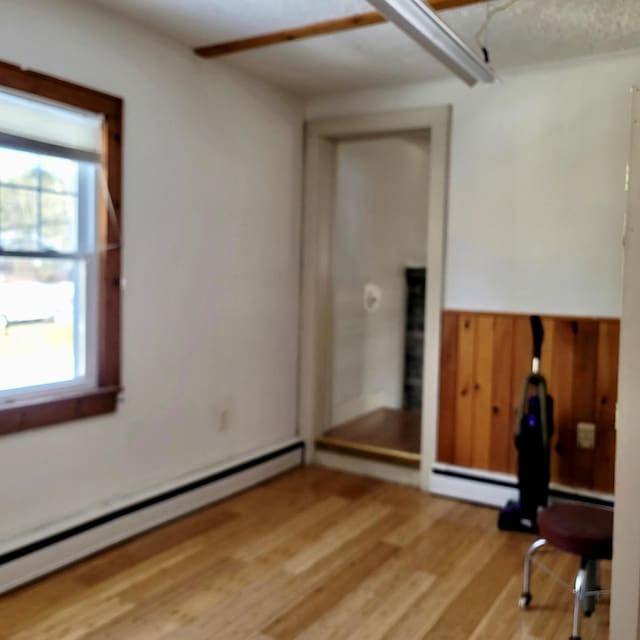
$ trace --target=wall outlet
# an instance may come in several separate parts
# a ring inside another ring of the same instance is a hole
[[[220,411],[218,425],[218,430],[222,432],[228,431],[231,425],[231,412],[230,408],[226,408]]]
[[[231,395],[224,395],[215,402],[210,405],[210,429],[220,432],[225,432],[230,430],[232,426],[234,416],[233,399]]]
[[[365,311],[372,313],[378,311],[380,307],[382,296],[382,291],[380,287],[373,283],[369,282],[364,285],[363,296],[363,302]]]
[[[596,425],[593,423],[579,422],[577,426],[577,438],[576,443],[578,448],[587,449],[594,449],[596,440]]]

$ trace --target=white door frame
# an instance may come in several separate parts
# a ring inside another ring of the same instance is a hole
[[[619,409],[616,424],[615,502],[610,625],[611,640],[625,640],[640,637],[640,511],[638,507],[638,488],[640,484],[640,467],[637,462],[640,451],[640,431],[638,420],[640,413],[640,397],[638,393],[638,380],[640,376],[640,88],[634,87],[632,93],[632,118],[627,205],[624,239],[624,267],[620,349],[618,404]]]
[[[420,485],[424,489],[428,488],[430,474],[437,448],[441,317],[444,289],[444,271],[451,107],[444,106],[385,112],[310,121],[305,126],[305,174],[303,236],[303,265],[300,362],[300,435],[305,440],[307,463],[312,462],[315,454],[315,441],[330,425],[332,377],[332,236],[335,211],[335,181],[337,144],[343,141],[398,134],[427,134],[429,141],[429,175],[427,213],[427,293],[426,297],[423,402],[421,433]]]

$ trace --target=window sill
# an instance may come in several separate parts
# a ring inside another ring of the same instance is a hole
[[[117,406],[117,397],[121,389],[117,387],[106,387],[94,389],[43,401],[35,399],[16,404],[0,409],[0,436],[13,433],[114,412]]]

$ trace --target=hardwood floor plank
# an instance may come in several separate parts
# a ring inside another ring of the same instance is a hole
[[[237,514],[221,508],[216,508],[197,512],[154,530],[91,558],[81,565],[77,565],[76,578],[88,587],[101,583],[124,571],[130,570],[133,566],[168,550],[175,550],[175,547],[186,539],[191,539],[200,534],[219,529],[237,519]]]
[[[412,574],[400,584],[397,588],[386,594],[380,603],[370,609],[364,617],[361,624],[348,636],[347,640],[359,640],[363,638],[370,640],[381,640],[389,628],[404,616],[406,612],[418,598],[428,590],[435,580],[435,576],[418,571]]]
[[[491,554],[505,543],[501,536],[497,536],[493,532],[485,533],[469,542],[453,559],[450,571],[440,577],[428,591],[416,601],[404,617],[389,629],[383,638],[387,640],[417,640],[426,637],[430,630],[435,624],[449,605],[467,585],[477,571],[486,561],[487,554]]]
[[[33,625],[14,636],[14,640],[47,640],[51,638],[63,638],[67,640],[79,640],[92,630],[119,616],[124,612],[132,609],[134,605],[117,598],[104,598],[100,596],[91,599],[87,599],[62,609],[38,624]]]
[[[358,535],[336,549],[323,559],[322,563],[315,565],[301,575],[300,581],[309,585],[308,589],[314,589],[319,585],[325,582],[330,584],[336,574],[360,559],[365,554],[372,553],[377,544],[384,541],[384,537],[390,533],[393,529],[397,528],[403,517],[393,512],[372,524]]]
[[[409,554],[398,551],[386,560],[378,563],[377,568],[359,584],[354,587],[334,608],[329,610],[306,629],[295,637],[299,640],[323,639],[340,640],[345,640],[359,629],[372,614],[374,610],[378,609],[385,600],[390,592],[405,584],[415,571],[411,566],[411,561]]]
[[[504,588],[470,636],[468,640],[491,640],[497,636],[504,635],[505,630],[517,625],[517,618],[519,613],[513,605],[517,600],[521,591],[521,581],[519,576],[513,575]]]
[[[268,623],[280,606],[288,606],[299,596],[294,588],[295,577],[280,569],[264,574],[236,594],[217,603],[196,619],[183,626],[175,632],[165,636],[165,640],[198,640],[215,636],[216,640],[243,640],[251,634],[260,632],[263,626]]]
[[[308,569],[334,550],[389,513],[390,507],[373,503],[355,509],[337,525],[329,530],[311,547],[304,550],[285,564],[285,570],[296,575]]]
[[[229,597],[242,587],[250,585],[264,569],[244,564],[230,558],[224,558],[206,565],[196,564],[190,567],[184,567],[168,576],[158,572],[140,591],[124,593],[120,597],[135,605],[136,617],[120,616],[110,622],[107,630],[103,627],[88,635],[83,636],[83,640],[102,640],[106,638],[128,638],[153,631],[153,638],[159,638],[179,629],[198,618],[217,603]],[[216,581],[211,580],[212,575],[216,575]]]
[[[405,546],[417,540],[419,536],[424,535],[427,529],[453,509],[453,505],[449,502],[439,501],[434,501],[416,514],[408,517],[398,528],[385,538],[385,541],[391,544],[399,546]]]
[[[319,618],[335,606],[390,557],[398,552],[397,548],[389,544],[383,542],[377,544],[368,552],[362,556],[357,561],[350,563],[332,578],[330,589],[324,582],[294,607],[284,612],[264,631],[277,640],[292,640],[309,627]]]
[[[484,564],[478,567],[477,573],[473,574],[466,586],[449,604],[436,623],[424,637],[430,640],[451,640],[455,638],[469,638],[487,613],[487,603],[495,601],[507,584],[509,580],[518,570],[522,565],[522,559],[523,555],[520,549],[513,545],[510,540],[506,540],[493,554],[486,556]]]
[[[324,520],[328,516],[335,514],[338,510],[343,509],[348,503],[347,499],[337,496],[331,496],[308,509],[299,513],[278,527],[264,535],[242,546],[235,556],[242,560],[251,561],[268,553],[291,538],[300,534],[305,530]]]
[[[388,532],[397,527],[401,520],[398,514],[392,513],[373,523],[359,534],[346,542],[324,558],[322,564],[313,566],[297,576],[293,588],[298,597],[292,601],[290,607],[283,606],[280,614],[271,621],[265,630],[279,640],[280,636],[287,637],[297,637],[298,632],[302,631],[299,620],[314,620],[323,613],[325,608],[330,608],[331,596],[322,594],[340,592],[339,585],[345,580],[350,580],[349,573],[358,572],[358,566],[365,574],[367,566],[379,566],[383,561],[386,554],[378,555],[380,549],[390,549],[392,554],[396,552],[390,545],[382,544],[382,539]],[[304,539],[302,548],[314,544],[318,536]],[[311,602],[319,606],[310,606]]]
[[[40,581],[0,598],[0,639],[6,640],[365,640],[511,640],[516,637],[531,640],[566,640],[571,624],[572,594],[536,569],[533,576],[534,599],[528,612],[517,609],[523,557],[532,537],[497,531],[495,510],[434,497],[412,488],[328,470],[312,468],[297,470],[116,547]],[[583,640],[604,640],[608,634],[608,602],[602,601],[584,627]],[[559,552],[548,557],[548,564],[567,581],[572,581],[578,559]],[[610,563],[603,563],[603,584],[610,582]]]

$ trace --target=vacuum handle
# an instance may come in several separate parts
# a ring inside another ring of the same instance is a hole
[[[533,340],[533,352],[534,358],[540,359],[544,334],[543,325],[540,316],[534,315],[530,317]]]

